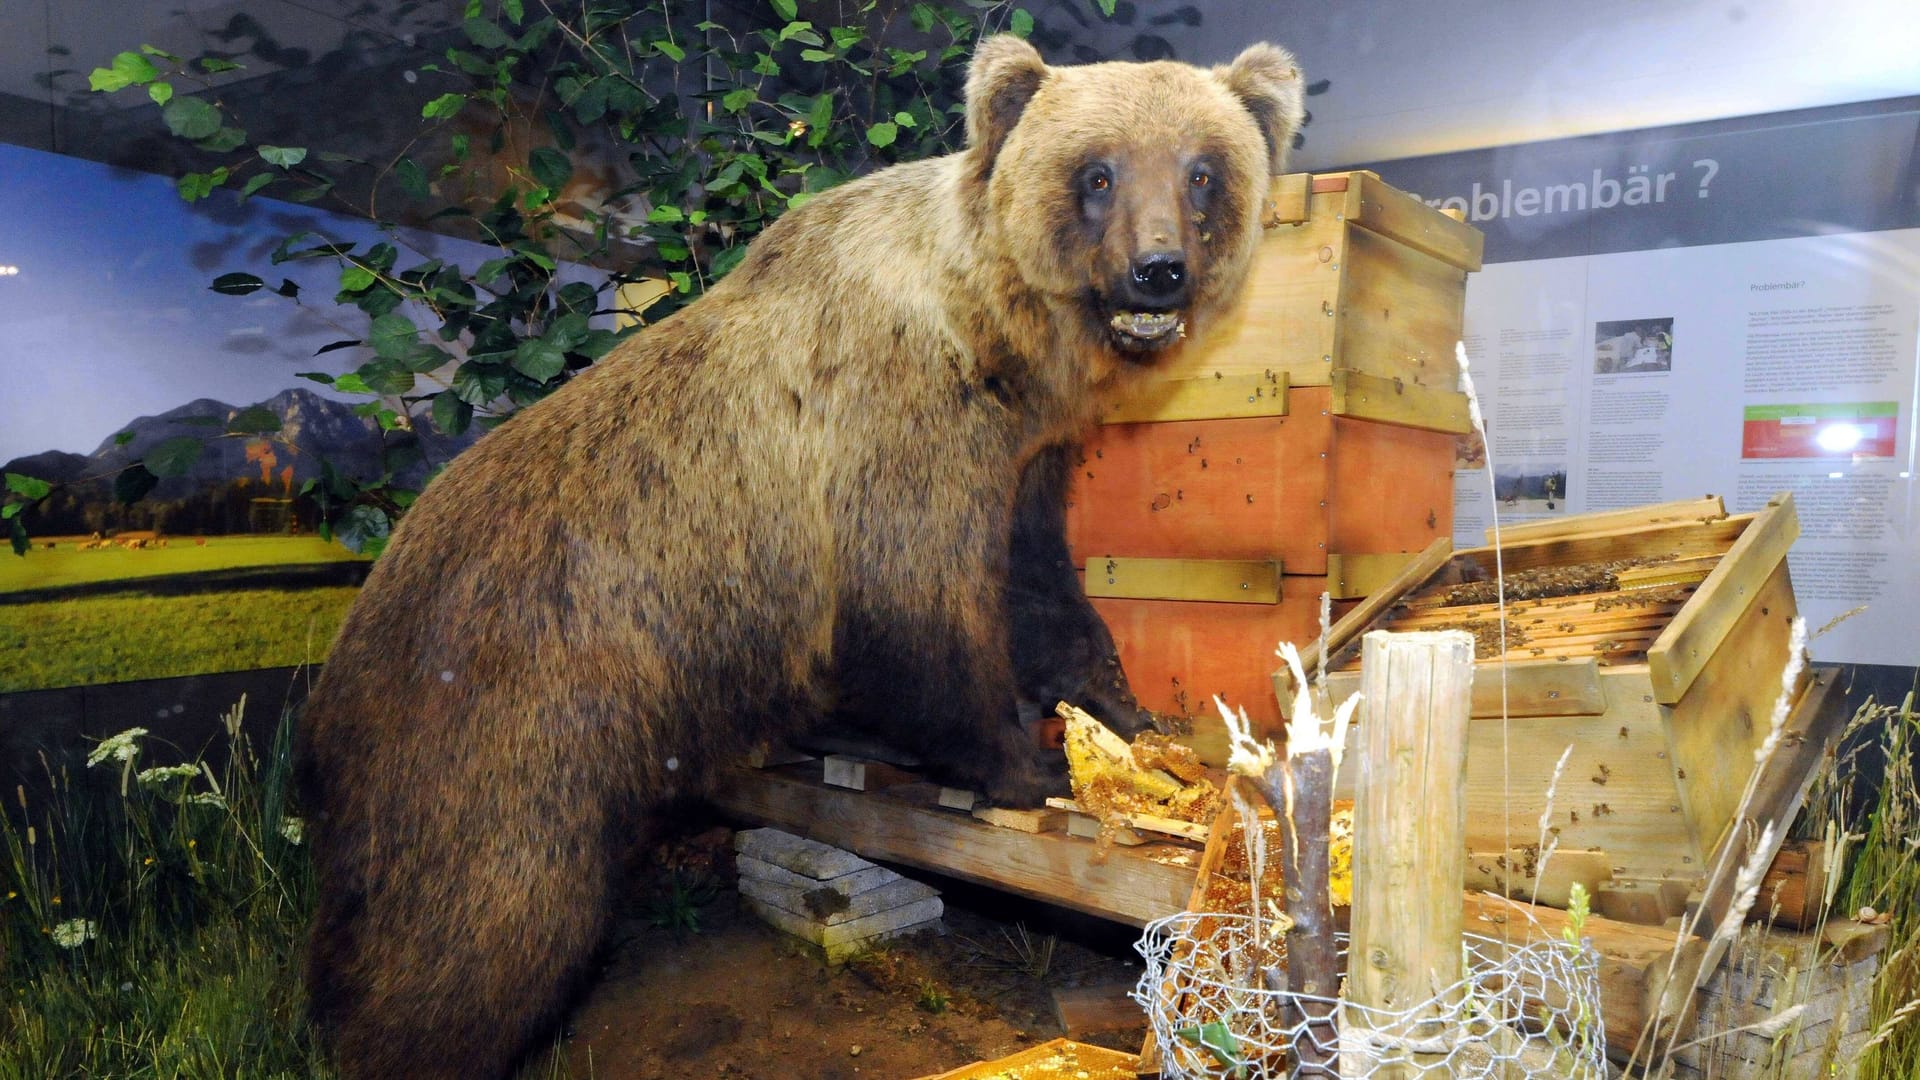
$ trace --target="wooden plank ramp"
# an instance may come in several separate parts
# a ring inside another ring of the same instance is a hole
[[[803,764],[762,770],[731,768],[719,779],[712,802],[727,813],[755,824],[772,825],[873,858],[916,867],[1135,926],[1184,909],[1202,853],[1196,847],[1158,843],[1108,848],[1058,832],[1033,833],[990,825],[938,805],[939,787],[929,782],[904,783],[871,793],[828,787],[819,780],[820,768]]]
[[[876,859],[920,868],[1134,926],[1187,909],[1204,853],[1199,847],[1170,843],[1107,847],[1057,831],[1032,833],[994,826],[938,805],[939,786],[921,780],[866,793],[824,785],[817,762],[766,769],[731,768],[721,777],[711,801],[726,813],[757,825],[771,825]],[[1602,955],[1602,990],[1611,1052],[1624,1057],[1651,1014],[1665,1012],[1667,1027],[1687,1030],[1691,1015],[1674,1016],[1677,986],[1690,987],[1705,944],[1690,937],[1679,948],[1680,979],[1669,979],[1668,966],[1680,939],[1674,930],[1616,922],[1594,914],[1583,929]],[[1547,907],[1530,909],[1471,891],[1461,899],[1469,931],[1497,938],[1557,937],[1567,914]]]

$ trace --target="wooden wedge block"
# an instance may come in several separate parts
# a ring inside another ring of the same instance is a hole
[[[976,820],[998,827],[1030,834],[1041,834],[1059,831],[1064,823],[1065,814],[1061,811],[1050,808],[1017,809],[989,806],[975,808],[970,815]]]
[[[1134,983],[1126,982],[1082,987],[1055,989],[1052,994],[1056,1017],[1069,1038],[1079,1039],[1094,1034],[1138,1028],[1147,1023],[1143,1008],[1130,996]]]
[[[918,777],[888,763],[833,753],[823,758],[823,781],[829,785],[860,791],[872,791],[913,781]]]

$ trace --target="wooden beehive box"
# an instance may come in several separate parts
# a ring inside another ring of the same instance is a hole
[[[1784,493],[1753,514],[1728,515],[1718,497],[1527,524],[1505,530],[1499,552],[1507,592],[1503,664],[1492,546],[1451,553],[1438,542],[1392,586],[1370,597],[1329,634],[1326,687],[1336,701],[1359,688],[1359,640],[1366,631],[1463,628],[1477,638],[1468,770],[1470,874],[1497,886],[1507,865],[1520,885],[1537,855],[1544,808],[1562,879],[1571,874],[1612,904],[1653,907],[1656,922],[1704,892],[1717,848],[1737,841],[1736,817],[1763,822],[1762,802],[1785,829],[1823,746],[1804,709],[1791,716],[1779,767],[1742,810],[1781,687],[1796,607],[1785,557],[1799,530],[1792,498]],[[1572,749],[1548,805],[1556,763]],[[1290,680],[1276,676],[1276,686],[1291,700]],[[1796,694],[1808,705],[1805,675]]]
[[[1241,301],[1209,332],[1205,347],[1183,355],[1133,397],[1112,407],[1087,445],[1070,498],[1067,536],[1093,602],[1114,634],[1134,689],[1145,705],[1164,714],[1210,716],[1216,693],[1268,726],[1280,719],[1267,680],[1276,643],[1316,636],[1323,590],[1345,605],[1391,578],[1411,554],[1451,532],[1455,437],[1470,427],[1452,350],[1460,335],[1466,276],[1480,266],[1481,234],[1363,172],[1318,176],[1291,174],[1274,182],[1263,241]]]

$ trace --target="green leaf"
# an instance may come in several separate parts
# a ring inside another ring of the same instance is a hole
[[[391,533],[392,523],[386,512],[377,506],[363,503],[355,506],[338,522],[334,529],[335,535],[344,546],[357,553],[363,553],[377,545],[382,546]]]
[[[259,156],[269,163],[284,168],[290,168],[304,160],[307,155],[306,149],[302,147],[282,147],[263,144],[257,148]]]
[[[1114,16],[1116,8],[1117,0],[1096,0],[1096,4],[1103,16],[1109,18]]]
[[[418,200],[426,200],[430,195],[430,189],[422,167],[411,158],[403,158],[394,166],[394,174],[403,191],[411,197]]]
[[[249,197],[273,182],[276,178],[274,174],[263,172],[251,177],[242,188],[240,194],[242,199]]]
[[[29,538],[22,521],[16,517],[11,521],[10,534],[10,546],[16,556],[24,556],[30,547]]]
[[[477,284],[488,285],[505,273],[515,260],[511,257],[500,257],[485,261],[476,269],[473,279]]]
[[[752,88],[744,87],[729,92],[722,97],[723,108],[730,113],[737,113],[751,104],[756,100],[757,94]]]
[[[256,405],[243,409],[227,421],[225,430],[230,434],[268,434],[280,431],[282,427],[282,422],[279,416],[263,406]]]
[[[746,245],[740,244],[723,250],[713,257],[710,269],[712,276],[716,278],[723,276],[735,268],[745,256],[747,249]]]
[[[215,74],[242,69],[240,65],[225,59],[214,57],[203,57],[198,62],[202,69],[209,74]]]
[[[265,286],[263,280],[252,274],[240,272],[222,274],[214,280],[210,286],[211,291],[225,295],[241,296],[249,294]]]
[[[765,52],[755,52],[756,61],[750,70],[755,74],[770,76],[779,76],[780,69],[772,54]]]
[[[170,83],[158,81],[148,84],[148,93],[150,98],[155,104],[164,106],[172,99],[174,91]]]
[[[148,450],[143,457],[142,463],[155,477],[170,477],[184,475],[200,458],[204,449],[203,439],[192,436],[180,436],[164,440]]]
[[[797,16],[797,0],[769,0],[770,5],[777,14],[784,20],[793,21]]]
[[[222,118],[218,109],[201,99],[190,97],[177,97],[167,103],[162,112],[162,119],[172,133],[181,138],[192,140],[204,139],[216,134],[222,128]]]
[[[867,139],[869,143],[878,148],[883,148],[891,145],[896,141],[898,134],[898,126],[890,122],[882,122],[870,126],[867,131]]]
[[[467,18],[463,25],[467,37],[477,46],[488,49],[499,49],[512,45],[512,38],[493,21],[485,18]]]
[[[589,330],[588,315],[576,312],[571,312],[554,320],[542,338],[563,351],[570,351],[587,337]]]
[[[801,51],[800,58],[805,61],[818,63],[830,61],[834,58],[833,54],[818,49],[808,48]]]
[[[222,126],[215,134],[194,143],[197,148],[217,153],[224,153],[234,150],[246,142],[246,133],[241,129],[231,126]]]
[[[334,385],[335,380],[332,375],[322,372],[297,372],[295,376],[329,386]]]
[[[779,37],[780,41],[795,40],[807,45],[818,47],[824,45],[824,39],[812,29],[812,23],[808,21],[796,21],[790,23],[781,30]]]
[[[357,347],[366,343],[359,339],[346,339],[332,342],[319,348],[313,355],[317,356],[343,349]]]
[[[408,370],[417,374],[423,374],[436,371],[454,358],[444,349],[426,342],[415,342],[397,358]]]
[[[47,496],[51,491],[51,484],[37,478],[18,473],[9,472],[5,474],[5,485],[8,490],[30,501],[37,501]]]
[[[661,204],[652,208],[648,214],[647,221],[654,224],[676,224],[685,221],[685,215],[678,206],[671,204]]]
[[[834,109],[833,93],[829,92],[818,95],[811,104],[807,120],[809,127],[817,134],[824,131],[830,127]]]
[[[350,263],[342,268],[339,285],[341,293],[353,293],[362,291],[372,286],[377,279],[377,274],[371,269],[356,263]]]
[[[451,383],[453,393],[462,401],[475,406],[484,406],[505,392],[507,380],[505,372],[487,365],[469,362],[461,365],[455,373]]]
[[[455,391],[443,391],[435,396],[432,407],[432,417],[435,427],[449,436],[459,436],[469,428],[473,414],[473,406],[460,398]]]
[[[531,339],[521,343],[513,355],[512,368],[528,378],[543,383],[558,375],[565,367],[564,351],[547,340]]]
[[[467,100],[463,94],[447,93],[439,96],[428,102],[422,109],[422,117],[429,119],[449,118],[459,113]]]
[[[404,315],[389,313],[373,320],[369,341],[377,356],[385,358],[398,358],[403,356],[418,339],[418,330],[412,321]]]
[[[895,113],[893,122],[901,127],[909,128],[913,128],[917,127],[917,122],[911,113],[903,111]]]
[[[915,3],[910,10],[910,19],[915,29],[922,33],[930,32],[935,24],[938,15],[928,3]]]
[[[595,329],[590,331],[584,340],[571,351],[595,360],[601,358],[622,340],[620,335],[612,331],[604,329]]]
[[[503,9],[512,23],[517,26],[521,24],[524,18],[523,0],[504,0]]]
[[[572,176],[573,166],[569,158],[561,152],[550,147],[541,147],[532,151],[529,158],[529,168],[536,181],[547,188],[557,191],[565,186]]]
[[[652,46],[661,53],[677,63],[684,61],[686,54],[684,49],[670,40],[663,39],[651,42]]]
[[[115,92],[130,85],[145,84],[158,77],[158,69],[144,56],[136,52],[121,52],[114,57],[109,68],[95,68],[88,79],[91,90],[103,92]]]
[[[228,173],[224,166],[209,174],[189,173],[179,178],[176,182],[177,191],[187,201],[192,202],[209,196],[214,189],[224,183]]]
[[[370,394],[375,392],[358,373],[349,373],[340,376],[333,381],[332,385],[338,390],[345,393]]]
[[[158,484],[158,478],[143,464],[137,463],[123,470],[115,477],[114,490],[116,499],[123,503],[130,504],[137,501],[153,489]]]
[[[377,359],[361,366],[356,373],[371,392],[384,395],[395,395],[406,394],[414,388],[415,380],[414,374],[397,361],[388,359]]]
[[[1034,28],[1034,16],[1024,8],[1015,8],[1010,15],[1009,30],[1015,35],[1024,39],[1030,36]]]

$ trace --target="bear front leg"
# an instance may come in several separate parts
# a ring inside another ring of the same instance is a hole
[[[1024,712],[1033,718],[1052,716],[1057,703],[1064,700],[1088,711],[1126,739],[1154,725],[1153,715],[1141,707],[1131,691],[1110,632],[1085,595],[1066,542],[1066,501],[1073,469],[1082,452],[1079,444],[1062,444],[1045,449],[1030,460],[1023,472],[1014,512],[1007,600],[1012,660]]]

